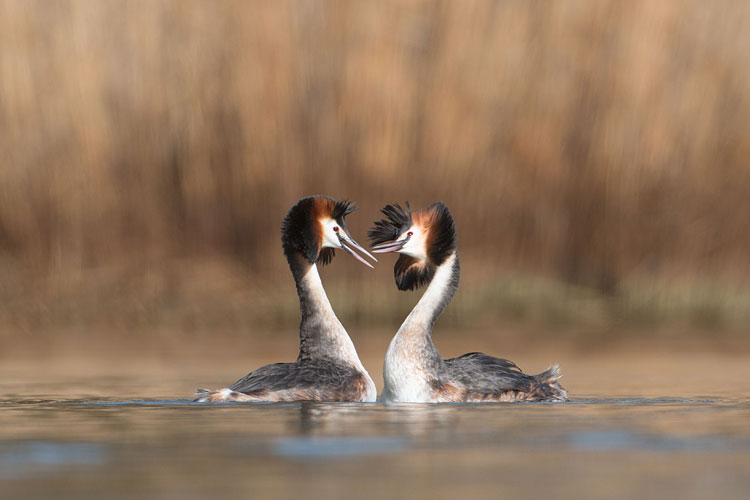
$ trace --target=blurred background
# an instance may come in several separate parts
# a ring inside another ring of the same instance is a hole
[[[441,199],[451,208],[457,223],[463,275],[459,293],[438,324],[436,340],[450,354],[482,349],[513,357],[508,347],[577,349],[625,341],[735,345],[744,339],[750,320],[750,3],[743,0],[666,2],[582,0],[577,2],[447,1],[314,2],[310,1],[4,1],[0,1],[0,359],[94,351],[172,359],[180,353],[257,355],[260,361],[292,360],[297,352],[298,299],[280,245],[280,223],[288,208],[299,198],[314,193],[355,200],[360,208],[346,222],[361,243],[383,204],[408,200],[416,208]],[[419,295],[397,292],[392,279],[393,258],[385,255],[374,272],[341,253],[322,273],[331,302],[359,348],[378,365],[390,338]]]

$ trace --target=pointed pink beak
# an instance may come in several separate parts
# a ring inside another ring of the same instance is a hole
[[[373,261],[377,262],[377,259],[366,250],[360,245],[349,235],[343,235],[339,231],[338,236],[339,242],[341,243],[342,247],[346,252],[350,253],[353,257],[367,266],[374,269],[374,267],[362,257],[357,253],[354,250],[361,252],[372,259]]]
[[[383,253],[398,252],[405,245],[409,238],[408,237],[403,240],[395,241],[386,243],[371,247],[372,253]]]

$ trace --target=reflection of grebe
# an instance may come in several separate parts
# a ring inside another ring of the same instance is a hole
[[[456,358],[443,360],[431,337],[433,323],[453,297],[459,282],[459,263],[454,222],[448,209],[443,203],[436,203],[425,209],[411,213],[408,203],[405,210],[398,205],[388,205],[382,211],[387,218],[377,222],[368,235],[374,246],[371,251],[379,253],[394,252],[401,253],[394,267],[396,284],[400,290],[413,290],[425,285],[429,285],[390,343],[383,367],[384,389],[381,398],[384,402],[480,402],[523,401],[562,401],[567,399],[566,391],[557,382],[561,375],[556,365],[537,375],[525,375],[513,362],[479,353],[470,353]]]
[[[374,383],[360,361],[352,341],[336,316],[326,295],[316,265],[330,263],[336,248],[343,249],[368,266],[373,267],[353,250],[358,250],[374,259],[376,259],[354,241],[344,223],[344,217],[356,209],[353,204],[319,196],[303,198],[290,209],[282,224],[282,246],[296,283],[302,318],[300,328],[300,353],[295,363],[279,363],[262,366],[233,384],[228,388],[212,391],[199,389],[194,400],[198,402],[244,401],[292,401],[307,400],[330,401],[375,401],[377,393]]]

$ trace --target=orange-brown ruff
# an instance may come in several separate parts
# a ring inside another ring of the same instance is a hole
[[[353,251],[357,250],[370,255],[351,238],[343,219],[356,208],[353,204],[318,196],[303,199],[290,209],[282,224],[282,245],[295,281],[300,303],[301,318],[300,331],[300,352],[294,363],[279,363],[262,366],[226,388],[217,390],[199,390],[194,401],[201,402],[245,401],[293,401],[306,400],[329,401],[374,401],[376,397],[375,385],[360,361],[353,344],[346,331],[337,318],[325,293],[316,266],[329,263],[334,256],[334,248],[340,248],[366,264],[371,265]]]
[[[312,203],[310,211],[310,217],[314,220],[321,220],[327,217],[331,218],[331,216],[336,209],[336,201],[329,198],[321,197],[312,198]],[[333,248],[320,248],[317,262],[323,265],[329,264],[333,259],[335,252]],[[317,229],[316,241],[322,241],[325,228],[322,224],[317,224]]]
[[[387,218],[377,222],[368,234],[374,246],[372,252],[397,252],[401,254],[394,268],[396,284],[400,290],[411,290],[429,285],[423,295],[390,343],[383,368],[384,388],[381,398],[384,402],[499,402],[522,401],[565,401],[568,395],[558,382],[561,376],[558,366],[553,366],[539,375],[526,375],[511,361],[479,353],[470,353],[456,358],[443,360],[431,337],[433,323],[453,297],[458,285],[460,270],[454,221],[447,207],[441,203],[435,203],[426,209],[414,212],[396,205],[388,205],[382,211]]]

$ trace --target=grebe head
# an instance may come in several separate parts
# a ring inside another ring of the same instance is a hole
[[[405,209],[398,204],[388,205],[381,210],[386,218],[375,223],[368,233],[368,237],[373,245],[372,252],[377,253],[397,252],[401,254],[394,267],[396,284],[400,290],[411,290],[416,289],[430,282],[436,269],[456,250],[457,240],[454,221],[446,205],[441,202],[437,202],[424,209],[412,212],[407,201]]]
[[[288,212],[282,224],[282,244],[285,255],[289,256],[295,251],[301,253],[310,264],[317,263],[321,265],[328,264],[334,256],[334,250],[339,248],[344,250],[369,267],[374,267],[358,254],[355,250],[360,252],[376,261],[375,257],[370,254],[353,239],[344,222],[345,217],[356,209],[356,205],[348,201],[338,201],[325,196],[311,196],[299,200]]]

